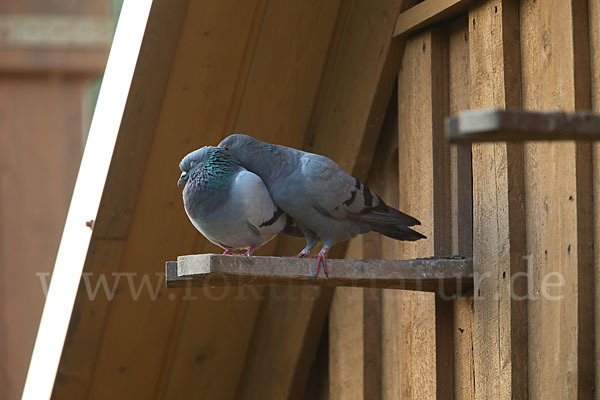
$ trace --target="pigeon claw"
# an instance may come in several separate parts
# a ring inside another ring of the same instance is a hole
[[[256,246],[252,245],[243,255],[244,256],[252,256],[253,254],[256,250]]]
[[[320,254],[316,256],[317,260],[316,270],[312,280],[316,279],[319,273],[321,262],[323,266],[323,271],[327,279],[328,277],[328,273],[326,259],[326,255],[324,254]]]

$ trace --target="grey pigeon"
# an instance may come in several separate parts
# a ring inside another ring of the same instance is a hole
[[[421,224],[418,220],[385,204],[381,198],[361,182],[348,174],[338,165],[327,157],[283,146],[266,143],[246,135],[234,134],[224,139],[218,146],[226,150],[246,168],[261,177],[268,189],[274,202],[285,212],[293,218],[307,240],[307,245],[296,257],[308,256],[318,258],[314,277],[318,275],[320,263],[327,275],[326,255],[329,249],[337,242],[348,240],[359,234],[374,231],[398,240],[413,241],[427,237],[407,227]],[[323,241],[324,245],[318,255],[310,255],[310,251],[319,241]]]
[[[256,249],[270,240],[278,233],[285,233],[297,236],[303,236],[294,226],[293,220],[275,205],[266,187],[260,177],[244,168],[224,150],[218,147],[204,147],[186,155],[180,163],[181,175],[177,186],[187,182],[182,193],[185,210],[192,223],[208,240],[224,249],[224,254],[234,254],[233,249],[248,249],[244,255],[252,255]]]

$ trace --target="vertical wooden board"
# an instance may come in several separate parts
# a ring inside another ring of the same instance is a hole
[[[157,391],[162,393],[163,369],[170,364],[168,350],[172,347],[173,333],[179,330],[181,296],[166,290],[156,273],[164,273],[163,263],[200,247],[195,242],[199,236],[184,214],[179,190],[175,185],[178,174],[177,164],[186,152],[208,143],[216,143],[234,120],[229,115],[229,107],[241,83],[233,79],[249,60],[247,47],[255,45],[247,39],[262,17],[260,2],[218,4],[210,2],[190,2],[182,29],[169,81],[163,98],[154,100],[163,102],[153,141],[128,237],[128,244],[121,263],[120,272],[137,273],[132,282],[138,287],[146,273],[157,296],[144,289],[138,300],[131,295],[128,282],[124,281],[108,312],[88,393],[89,398],[107,398],[116,393],[128,398],[151,398]],[[243,363],[243,355],[232,354],[231,363]],[[224,303],[214,302],[214,308],[227,307]],[[206,366],[208,372],[226,374]],[[220,328],[226,331],[230,326],[221,323]],[[141,384],[150,381],[153,385]],[[246,327],[238,327],[242,332]]]
[[[434,298],[432,294],[417,292],[413,293],[399,290],[385,289],[383,293],[382,304],[382,399],[426,398],[430,399],[436,396],[435,342],[434,305]]]
[[[472,292],[454,301],[454,326],[456,331],[454,336],[455,364],[455,390],[454,397],[458,400],[475,400],[475,365],[473,348],[474,338],[473,339],[474,332],[473,299]]]
[[[451,184],[452,206],[452,253],[464,256],[472,256],[472,173],[471,146],[467,144],[451,145]],[[468,17],[462,17],[450,23],[448,32],[449,48],[449,114],[454,115],[463,110],[469,109],[469,95],[470,91],[469,72]]]
[[[473,252],[472,215],[472,176],[471,145],[451,145],[452,234],[452,253],[464,256],[472,256]],[[454,317],[455,385],[455,398],[460,400],[467,399],[474,399],[473,358],[473,324],[472,297],[465,297],[454,301]],[[469,96],[470,92],[469,67],[468,17],[462,17],[450,23],[449,30],[449,113],[455,116],[459,111],[469,109]]]
[[[520,145],[507,145],[503,143],[473,144],[473,255],[477,273],[481,278],[475,292],[474,313],[474,374],[476,398],[525,398],[527,394],[527,307],[525,301],[516,301],[514,295],[523,296],[521,288],[527,284],[525,279],[513,284],[524,270],[523,256],[524,218],[522,207],[522,150]],[[499,107],[518,107],[520,80],[519,69],[518,12],[515,2],[496,0],[490,2],[474,5],[469,13],[469,65],[471,94],[470,99],[472,108]]]
[[[593,367],[590,363],[594,345],[593,336],[587,333],[593,330],[590,302],[593,288],[589,283],[590,263],[593,253],[588,243],[592,221],[589,211],[590,192],[589,148],[575,143],[533,143],[525,145],[525,169],[527,224],[527,250],[533,270],[532,277],[537,299],[530,302],[529,311],[530,341],[529,379],[531,397],[592,398]],[[551,1],[523,2],[520,10],[522,33],[522,96],[524,108],[540,110],[557,109],[571,111],[585,105],[589,95],[581,71],[586,59],[587,46],[581,46],[581,26],[587,25],[586,2],[575,0],[566,2]],[[548,289],[542,286],[550,280],[556,284],[558,278],[565,284]],[[553,299],[548,296],[565,296],[560,299]]]
[[[361,288],[340,288],[336,288],[332,303],[329,318],[329,331],[330,337],[329,360],[330,399],[353,399],[360,400],[370,398],[365,396],[364,383],[365,358],[364,337],[364,296],[365,290]]]
[[[600,200],[600,159],[600,143],[593,143],[593,187],[594,209],[594,282],[595,289],[594,308],[595,321],[594,334],[596,339],[595,344],[594,359],[595,357],[594,368],[595,373],[594,380],[594,385],[597,389],[600,384],[600,339],[600,324],[596,321],[600,313],[600,252],[595,249],[600,249]],[[600,112],[600,0],[592,0],[588,1],[589,23],[590,49],[591,74],[591,109],[595,112]]]
[[[398,86],[399,150],[399,208],[421,220],[423,225],[418,229],[428,236],[427,240],[401,243],[399,256],[409,258],[448,254],[451,250],[450,183],[450,152],[442,137],[441,121],[447,112],[447,45],[439,31],[422,34],[408,40],[399,74]],[[435,324],[434,297],[427,295],[385,291],[383,301],[383,393],[386,398],[409,397],[425,398],[437,396],[441,398],[451,397],[453,393],[453,362],[445,359],[441,349],[452,347],[452,324]],[[400,339],[396,332],[401,332],[407,336]],[[438,358],[432,351],[438,347]],[[423,353],[426,348],[432,349],[430,353]],[[451,361],[453,356],[451,350],[449,356]]]
[[[0,344],[0,355],[4,361],[0,367],[0,397],[14,399],[21,395],[45,299],[41,278],[48,284],[61,235],[82,152],[84,139],[82,102],[86,82],[41,76],[30,77],[5,75],[0,78],[0,335],[3,339]]]
[[[417,228],[429,239],[412,242],[402,242],[403,256],[410,258],[422,257],[430,255],[448,255],[451,251],[450,182],[450,160],[449,147],[443,137],[443,119],[447,112],[447,47],[441,32],[430,32],[410,39],[407,43],[403,61],[399,74],[399,177],[400,187],[399,208],[405,212],[418,218],[423,224]]]

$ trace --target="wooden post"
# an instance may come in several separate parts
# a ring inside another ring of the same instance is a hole
[[[527,398],[528,393],[527,306],[526,302],[515,300],[514,295],[526,295],[526,281],[522,278],[517,281],[518,273],[524,272],[526,267],[523,259],[524,233],[522,149],[520,145],[509,145],[505,143],[473,144],[473,255],[477,273],[482,279],[474,294],[474,364],[475,398]],[[513,1],[494,0],[474,5],[469,14],[469,45],[471,97],[471,108],[504,107],[518,107],[520,80],[519,70],[518,11]]]

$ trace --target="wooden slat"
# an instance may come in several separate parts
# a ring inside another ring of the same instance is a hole
[[[467,256],[472,256],[473,250],[472,199],[472,157],[470,144],[451,145],[451,168],[452,212],[452,253]],[[454,395],[457,400],[474,400],[473,357],[473,303],[471,292],[468,297],[460,298],[454,301],[454,366],[455,370]],[[449,30],[449,111],[452,116],[459,111],[469,108],[470,92],[469,63],[468,19],[466,15],[450,23]]]
[[[447,44],[441,31],[423,33],[409,40],[399,74],[399,159],[400,209],[418,217],[423,224],[421,229],[430,239],[421,241],[401,243],[401,257],[443,256],[451,254],[450,154],[449,147],[443,140],[442,120],[448,111],[448,93]],[[396,354],[395,357],[407,359],[407,365],[413,363],[420,367],[402,370],[403,378],[388,383],[391,393],[400,393],[393,385],[401,385],[404,396],[449,398],[453,395],[453,353],[452,304],[442,301],[442,297],[437,297],[435,308],[442,314],[435,325],[431,308],[428,315],[423,313],[425,309],[412,308],[412,320],[429,320],[429,326],[435,327],[435,335],[429,337],[433,338],[436,348],[435,365],[428,365],[428,358],[418,354],[415,350],[407,349],[408,354]],[[408,306],[414,301],[417,307],[433,300],[415,299],[403,303]],[[431,332],[415,339],[414,347],[420,341],[426,342]],[[449,324],[441,323],[445,316]]]
[[[594,214],[594,285],[595,289],[594,308],[595,323],[594,330],[595,339],[594,366],[594,385],[597,389],[600,384],[600,339],[600,325],[597,321],[600,315],[600,277],[600,237],[600,197],[600,143],[594,143],[592,148],[593,154],[593,182]],[[591,109],[595,112],[600,112],[600,0],[592,0],[588,1],[589,23],[590,49],[591,73]]]
[[[394,36],[406,35],[419,30],[423,30],[441,22],[455,17],[466,11],[468,6],[473,0],[425,0],[403,12],[398,16],[394,31]]]
[[[527,185],[525,200],[527,215],[527,250],[533,270],[532,279],[534,287],[540,288],[539,299],[529,303],[529,396],[536,398],[593,398],[593,362],[594,336],[587,334],[594,331],[591,304],[593,285],[590,278],[593,253],[591,249],[592,239],[590,144],[567,143],[533,143],[525,145],[525,181]],[[572,111],[589,109],[589,47],[587,1],[574,0],[565,2],[538,1],[522,3],[520,10],[522,41],[528,45],[521,48],[523,85],[522,90],[523,107],[527,109]],[[543,282],[557,282],[552,276],[561,276],[565,285],[544,291]],[[551,300],[547,295],[564,296],[561,300]]]
[[[464,111],[455,116],[446,119],[446,137],[453,142],[517,141],[519,142],[535,140],[551,141],[558,140],[600,140],[600,114],[589,112],[577,112],[573,113],[557,112],[541,112],[512,110],[487,109]]]
[[[517,279],[526,269],[523,245],[524,232],[522,147],[518,144],[493,143],[473,145],[473,256],[478,274],[483,278],[475,291],[473,337],[475,398],[527,398],[528,392],[527,303],[515,297],[526,295],[526,279]],[[518,10],[515,3],[510,1],[494,0],[476,5],[469,12],[469,72],[471,89],[470,104],[472,108],[497,107],[519,107],[519,27]]]
[[[185,287],[190,277],[194,277],[193,286],[233,286],[249,284],[258,285],[278,284],[282,285],[289,284],[319,286],[340,286],[394,288],[435,292],[447,290],[449,295],[468,290],[473,281],[470,275],[471,259],[461,258],[429,258],[410,260],[348,260],[332,259],[328,262],[329,278],[321,276],[313,281],[315,259],[300,259],[281,257],[248,257],[207,254],[178,256],[177,271],[174,270],[174,262],[167,263],[167,286],[172,287]]]

